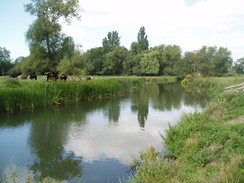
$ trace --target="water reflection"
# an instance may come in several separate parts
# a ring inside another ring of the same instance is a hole
[[[1,174],[14,170],[8,167],[14,167],[17,173],[24,170],[23,177],[29,172],[35,175],[36,180],[43,177],[50,177],[60,180],[66,180],[70,182],[75,182],[79,181],[86,182],[116,182],[119,176],[123,175],[126,169],[126,165],[131,159],[131,155],[137,155],[139,151],[153,144],[157,148],[161,148],[161,140],[158,133],[163,133],[163,130],[168,128],[168,123],[172,124],[179,120],[183,113],[191,112],[203,109],[207,103],[206,97],[196,92],[187,92],[177,83],[172,84],[162,85],[155,84],[151,85],[143,85],[137,93],[134,93],[129,96],[91,102],[86,102],[81,104],[69,105],[39,110],[32,112],[0,117],[0,172]],[[18,151],[14,150],[18,147]]]

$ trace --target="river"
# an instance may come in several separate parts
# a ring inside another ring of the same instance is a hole
[[[18,182],[25,182],[27,175],[30,175],[36,179],[43,177],[49,177],[66,182],[98,183],[107,182],[117,182],[122,179],[126,178],[129,173],[129,164],[133,156],[138,156],[140,151],[153,145],[157,150],[162,150],[162,141],[160,134],[164,135],[169,126],[177,123],[185,113],[204,110],[208,102],[207,97],[203,94],[193,91],[185,91],[178,82],[169,84],[157,84],[143,85],[138,92],[132,93],[122,97],[117,97],[110,99],[95,101],[83,102],[83,103],[40,109],[34,111],[17,114],[0,116],[0,175],[4,178],[4,174],[10,176],[14,172],[16,173]]]

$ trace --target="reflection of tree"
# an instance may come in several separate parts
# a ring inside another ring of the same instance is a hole
[[[203,108],[207,105],[208,100],[206,96],[206,93],[202,91],[198,90],[193,90],[189,92],[186,92],[185,95],[185,99],[184,101],[185,105],[191,106],[194,105],[194,106],[199,105]]]
[[[35,161],[31,167],[30,168],[33,172],[35,175],[35,179],[39,179],[43,177],[49,177],[53,178],[57,180],[67,180],[71,179],[75,177],[81,177],[82,175],[81,159],[79,159],[72,153],[65,155],[65,156],[59,153],[60,154],[54,154],[54,156],[51,156],[47,155],[46,157],[42,157],[42,159]]]
[[[120,105],[121,99],[119,98],[115,98],[110,100],[109,101],[107,104],[108,117],[109,121],[116,122],[118,122],[120,113],[120,107],[121,103]]]
[[[107,100],[90,102],[85,102],[81,104],[71,105],[64,106],[60,108],[51,108],[47,111],[42,111],[33,115],[32,120],[31,118],[32,123],[30,136],[29,140],[29,144],[34,155],[36,155],[35,161],[29,167],[37,177],[37,178],[48,177],[54,178],[58,180],[67,180],[76,177],[82,176],[82,169],[81,165],[82,159],[81,157],[77,157],[72,153],[67,154],[64,150],[64,144],[66,144],[69,132],[69,128],[71,121],[75,121],[75,125],[85,125],[86,117],[88,113],[96,110],[105,108],[108,113],[109,119],[112,119],[114,121],[118,121],[120,112],[120,103],[121,99],[117,98],[111,100]]]
[[[149,85],[142,85],[139,90],[132,99],[133,104],[132,109],[132,111],[138,111],[138,115],[137,118],[140,125],[140,127],[144,128],[145,126],[145,122],[147,118],[148,114],[148,109],[149,97],[149,93],[148,89]]]
[[[149,96],[152,98],[154,108],[156,109],[163,110],[172,110],[172,108],[176,108],[176,109],[180,108],[181,104],[184,103],[185,105],[194,106],[200,103],[201,107],[205,107],[207,103],[206,96],[206,95],[199,92],[193,91],[188,92],[178,83],[169,83],[171,84],[166,84],[152,85],[150,88],[150,94],[153,93],[153,94]]]
[[[71,119],[68,117],[70,114],[66,115],[63,110],[52,110],[48,112],[46,110],[45,115],[39,116],[41,118],[35,118],[35,121],[32,122],[31,131],[29,140],[29,144],[33,152],[37,156],[33,164],[29,166],[29,167],[37,177],[43,178],[44,177],[50,177],[59,180],[65,180],[80,176],[82,175],[81,158],[76,157],[73,153],[65,154],[63,145],[66,143],[68,131],[69,123],[66,123]]]

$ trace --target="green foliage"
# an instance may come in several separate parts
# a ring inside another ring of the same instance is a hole
[[[187,52],[185,53],[185,57],[183,59],[188,64],[184,66],[189,67],[189,71],[191,71],[196,74],[201,74],[205,76],[221,76],[229,71],[231,67],[232,63],[231,53],[227,48],[219,47],[220,48],[214,47],[209,47],[203,46],[201,49],[193,52]],[[187,70],[186,68],[184,69]]]
[[[113,50],[115,47],[120,45],[120,38],[117,31],[111,31],[113,32],[109,32],[107,36],[107,37],[104,38],[102,42],[103,46],[104,49],[106,53],[112,51],[113,51]]]
[[[178,63],[181,59],[181,48],[179,46],[175,45],[169,45],[165,47],[163,52],[162,53],[161,66],[163,70],[161,72],[166,75],[178,75],[177,72],[175,72],[174,68]]]
[[[59,22],[60,18],[64,18],[65,22],[70,23],[72,18],[75,17],[79,18],[79,0],[42,0],[44,1],[36,0],[32,0],[31,3],[25,5],[25,11],[30,13],[32,15],[37,17],[37,18],[30,27],[26,34],[26,37],[29,44],[31,55],[36,55],[32,58],[39,60],[48,60],[47,64],[50,69],[54,69],[60,61],[60,56],[63,57],[71,54],[73,46],[73,43],[70,37],[65,38],[65,37],[61,32],[61,26]]]
[[[140,156],[137,160],[135,157],[131,165],[134,169],[133,171],[136,171],[136,176],[130,181],[136,183],[148,182],[153,183],[164,182],[168,180],[177,170],[175,169],[174,162],[169,160],[169,159],[162,157],[160,153],[152,147],[151,147],[146,150],[140,153]]]
[[[9,71],[13,66],[11,62],[10,55],[10,51],[9,51],[5,48],[0,47],[0,75],[4,75],[8,73]]]
[[[188,75],[181,81],[182,85],[189,85],[189,83],[193,81],[193,76],[192,75]]]
[[[234,69],[236,72],[236,73],[240,74],[244,74],[244,57],[239,59],[234,63]]]
[[[146,27],[142,26],[139,31],[137,36],[137,40],[139,45],[139,52],[143,51],[148,49],[149,45],[146,33],[145,32],[145,28]]]
[[[126,48],[118,46],[117,46],[113,49],[114,50],[107,53],[106,52],[104,63],[103,74],[108,75],[116,75],[123,74],[123,63],[127,60],[128,52]]]
[[[159,64],[158,55],[157,51],[151,51],[153,52],[145,53],[141,59],[140,63],[141,69],[141,74],[148,75],[154,75],[158,74],[159,70]]]
[[[63,73],[69,75],[83,75],[85,73],[84,68],[85,70],[85,65],[84,61],[81,56],[79,52],[77,50],[70,58],[66,57],[63,57],[65,58],[61,60],[57,68],[57,70],[61,73]]]
[[[98,48],[93,48],[87,51],[82,55],[82,56],[83,61],[84,59],[85,67],[87,74],[94,75],[99,75],[101,74],[104,67],[104,51],[103,47],[96,47]]]

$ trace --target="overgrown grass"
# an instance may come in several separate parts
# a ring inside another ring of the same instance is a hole
[[[40,81],[35,81],[14,79],[1,77],[0,84],[0,113],[8,112],[12,113],[18,111],[27,110],[50,105],[70,103],[104,98],[122,94],[126,91],[138,89],[141,84],[147,82],[161,82],[166,83],[175,81],[175,77],[118,77],[113,77],[96,77],[92,80],[87,81],[83,79],[79,81],[74,78],[66,82],[62,81],[50,82],[46,82],[44,77],[41,78]]]
[[[61,81],[53,82],[15,82],[19,80],[10,79],[8,82],[12,84],[1,88],[0,91],[0,112],[13,112],[18,110],[31,109],[38,107],[56,104],[67,103],[89,100],[100,98],[109,97],[120,94],[124,92],[124,87],[123,83],[117,80],[99,80],[78,82],[74,81],[66,82]]]
[[[164,139],[164,148],[167,149],[167,153],[161,153],[152,148],[142,152],[139,157],[133,163],[133,167],[136,168],[136,176],[129,182],[148,182],[152,183],[165,182],[179,182],[226,183],[239,183],[244,182],[244,92],[235,90],[227,91],[223,91],[223,87],[230,84],[235,84],[242,81],[242,78],[236,82],[232,80],[211,81],[211,83],[201,80],[211,91],[213,87],[217,88],[222,86],[222,92],[215,95],[207,110],[203,113],[196,113],[185,115],[177,125],[170,127]]]

